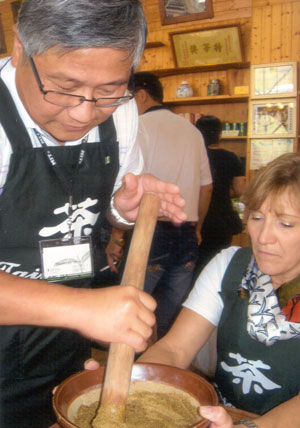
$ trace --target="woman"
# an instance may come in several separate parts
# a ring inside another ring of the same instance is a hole
[[[300,428],[300,398],[298,394],[300,387],[300,322],[300,154],[290,153],[277,158],[259,171],[248,187],[243,199],[246,206],[247,225],[252,249],[231,247],[216,255],[201,273],[180,314],[169,332],[142,355],[138,361],[157,362],[184,368],[188,368],[196,355],[218,325],[218,358],[215,379],[215,385],[222,403],[259,414],[252,425],[247,422],[241,422],[236,426],[266,428],[289,427]],[[202,408],[202,415],[215,422],[211,424],[212,428],[232,428],[232,421],[222,408]]]
[[[242,232],[243,228],[242,222],[238,214],[234,209],[232,203],[232,199],[241,196],[245,187],[244,167],[241,161],[237,155],[229,150],[225,150],[219,147],[219,143],[222,130],[222,124],[219,118],[212,116],[203,116],[196,121],[196,126],[203,136],[207,150],[211,171],[213,178],[213,190],[211,200],[207,214],[201,228],[201,233],[202,241],[198,251],[198,258],[195,271],[195,279],[206,264],[221,250],[230,246],[233,236]]]

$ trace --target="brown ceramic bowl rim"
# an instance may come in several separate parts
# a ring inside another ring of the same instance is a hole
[[[68,408],[70,407],[70,403],[78,397],[91,390],[99,387],[102,383],[105,369],[105,365],[101,365],[101,367],[95,370],[85,370],[75,373],[64,380],[57,388],[52,398],[53,408],[59,424],[64,424],[63,427],[74,428],[80,428],[72,422],[64,415],[60,404],[65,391],[71,384],[76,385],[80,384],[80,388],[76,387],[69,404],[68,403]],[[218,399],[217,394],[213,386],[203,377],[198,374],[191,371],[163,364],[155,363],[133,363],[133,381],[139,380],[134,377],[134,370],[139,367],[151,370],[165,371],[174,373],[174,375],[188,377],[192,382],[192,380],[205,386],[206,392],[208,396],[206,405],[218,405]],[[167,381],[151,379],[151,380],[172,385],[187,392],[198,401],[199,400],[194,393],[189,391],[189,390]],[[199,423],[199,428],[208,426],[208,420],[204,420]],[[150,379],[142,379],[145,381]]]

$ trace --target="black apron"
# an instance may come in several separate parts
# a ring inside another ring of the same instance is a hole
[[[299,354],[300,350],[300,339],[295,339],[278,341],[270,347],[251,338],[246,330],[248,301],[238,297],[238,290],[251,256],[251,249],[243,248],[237,251],[229,265],[223,279],[221,295],[224,304],[224,308],[218,329],[217,351],[218,357],[216,375],[216,383],[224,403],[233,405],[238,408],[259,414],[263,414],[278,405],[297,395],[300,389],[300,380],[299,376],[300,366]]]
[[[13,149],[7,179],[0,198],[0,269],[21,277],[37,279],[41,278],[41,264],[38,241],[42,239],[61,238],[66,235],[67,207],[69,200],[50,163],[42,148],[33,148],[28,134],[18,114],[7,88],[0,78],[0,119]],[[51,406],[52,388],[72,373],[82,369],[84,360],[90,356],[90,342],[73,331],[58,329],[21,326],[0,327],[0,428],[46,428],[56,421]],[[101,143],[88,143],[83,163],[78,170],[73,192],[73,208],[75,204],[76,216],[74,223],[82,236],[91,235],[94,246],[94,260],[98,261],[97,252],[101,225],[108,207],[114,184],[119,168],[119,154],[115,128],[112,117],[99,126]],[[80,146],[55,146],[50,148],[59,166],[71,177],[78,159]],[[91,286],[86,279],[65,283],[77,287],[86,287]],[[96,265],[95,270],[100,268]]]

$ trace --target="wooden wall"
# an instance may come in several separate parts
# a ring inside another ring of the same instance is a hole
[[[143,5],[147,20],[149,32],[148,37],[148,42],[162,42],[165,46],[163,47],[146,50],[140,68],[144,70],[153,70],[165,68],[170,68],[174,67],[174,63],[172,55],[170,41],[168,33],[183,30],[196,29],[200,28],[203,29],[214,26],[234,24],[240,24],[242,33],[243,44],[245,49],[245,59],[250,61],[251,4],[251,0],[213,0],[214,17],[210,19],[206,19],[199,21],[193,21],[170,25],[161,25],[159,9],[157,0],[142,0]]]
[[[158,0],[142,0],[148,24],[149,33],[147,43],[162,42],[163,47],[150,48],[146,49],[139,68],[141,70],[155,71],[169,69],[175,67],[171,47],[169,33],[182,30],[197,29],[228,25],[239,25],[241,30],[245,61],[253,64],[288,61],[296,61],[300,64],[300,0],[213,0],[214,18],[169,25],[162,25],[159,11]],[[250,84],[250,76],[249,69],[215,71],[167,76],[161,76],[166,99],[175,99],[176,89],[182,80],[188,80],[194,90],[194,96],[206,97],[208,83],[211,78],[217,78],[221,80],[224,94],[233,95],[233,86],[246,86]],[[233,104],[202,105],[200,110],[201,114],[214,114],[218,116],[224,121],[232,122],[247,121],[247,103]],[[14,22],[11,4],[17,3],[13,0],[0,0],[0,8],[1,20],[5,35],[7,52],[0,54],[0,58],[11,53],[13,38],[12,26]],[[239,154],[243,153],[245,144],[236,141],[235,146]],[[199,112],[198,105],[190,105],[188,112]],[[174,109],[178,112],[187,111],[185,106],[179,106]]]
[[[219,25],[236,24],[241,24],[243,43],[245,54],[245,60],[255,64],[262,63],[286,61],[300,61],[300,0],[213,0],[214,18],[171,25],[161,25],[158,3],[158,0],[142,0],[149,28],[148,42],[160,41],[166,45],[160,48],[146,49],[140,68],[144,70],[151,70],[174,67],[168,32],[198,28],[205,28]],[[13,24],[13,15],[11,4],[16,2],[12,0],[0,0],[0,16],[5,35],[7,52],[0,55],[0,57],[10,54],[12,48],[13,34],[12,28]]]
[[[255,64],[286,61],[300,61],[300,0],[213,0],[214,18],[172,25],[161,25],[159,10],[157,0],[142,0],[149,28],[148,42],[162,41],[165,47],[146,50],[141,66],[142,70],[153,70],[163,68],[170,68],[174,66],[168,32],[198,28],[204,28],[221,25],[241,24],[243,43],[245,54],[245,60]]]
[[[3,57],[9,56],[11,53],[13,45],[13,34],[14,16],[13,12],[16,1],[12,0],[6,0],[4,1],[0,1],[0,17],[5,36],[5,41],[7,52],[0,53],[0,58]]]
[[[253,64],[288,61],[300,61],[300,0],[213,0],[214,18],[172,25],[161,25],[160,15],[157,0],[142,0],[149,28],[148,42],[154,42],[161,41],[165,46],[146,50],[139,69],[147,71],[154,71],[160,69],[166,69],[174,67],[174,62],[168,33],[176,31],[199,28],[203,29],[209,27],[221,25],[232,25],[239,24],[241,28],[245,59]],[[189,76],[190,83],[197,88],[196,95],[204,96],[209,77],[229,82],[232,80],[227,72]],[[249,82],[249,74],[241,72],[234,77],[235,84],[243,85]],[[169,79],[166,89],[169,93],[168,86],[177,87],[181,80],[188,76],[177,76]],[[230,94],[232,88],[225,88],[225,92]]]
[[[149,28],[148,42],[161,41],[166,46],[146,50],[140,68],[144,70],[151,70],[175,67],[170,46],[169,33],[175,31],[198,28],[204,28],[221,25],[241,24],[243,44],[245,53],[245,60],[256,64],[261,63],[287,61],[300,61],[300,0],[213,0],[214,18],[171,25],[161,25],[158,0],[142,0]],[[13,24],[13,14],[11,5],[15,0],[0,0],[0,11],[2,26],[4,30],[7,52],[0,55],[0,57],[10,54],[12,48],[13,34],[12,28]]]
[[[141,70],[155,71],[159,69],[172,68],[174,65],[169,37],[169,32],[199,28],[204,29],[208,27],[239,24],[241,28],[245,59],[252,64],[261,64],[275,62],[298,61],[298,77],[300,73],[299,65],[300,61],[300,0],[213,0],[214,18],[173,25],[161,25],[160,16],[156,0],[142,0],[149,25],[149,31],[148,42],[162,41],[165,46],[146,50],[140,66]],[[173,99],[177,88],[181,80],[188,80],[193,87],[196,96],[205,96],[208,82],[210,78],[219,78],[223,84],[225,94],[232,95],[234,86],[250,85],[250,77],[249,70],[229,70],[161,77],[167,99]],[[200,112],[204,114],[214,114],[224,121],[233,122],[239,122],[241,118],[247,117],[248,104],[241,104],[231,105],[225,104],[196,106],[192,105],[187,109],[191,112]],[[250,143],[238,141],[228,146],[239,155],[246,155],[249,161]],[[177,113],[187,111],[185,106],[173,108]],[[252,177],[248,162],[247,170]],[[298,113],[298,124],[300,118]]]
[[[298,63],[298,95],[299,93],[300,57],[300,0],[252,0],[252,18],[251,41],[251,63],[255,64],[272,63],[290,61],[294,61]],[[299,95],[297,98],[297,110],[298,110],[296,135],[299,136],[299,123],[300,119],[299,104]],[[299,152],[299,138],[295,138],[295,150]],[[249,161],[250,148],[248,143],[247,157]],[[249,171],[249,178],[253,177],[254,171]]]
[[[254,64],[274,62],[295,61],[300,61],[300,0],[252,0],[252,5],[253,9],[252,16],[251,45],[251,62]]]

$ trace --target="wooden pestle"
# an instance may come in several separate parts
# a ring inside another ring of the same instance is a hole
[[[92,428],[125,428],[125,408],[128,395],[131,378],[131,374],[134,357],[134,349],[126,344],[116,343],[112,343],[109,348],[109,352],[98,412],[92,423]],[[143,197],[140,205],[137,219],[133,233],[124,272],[122,278],[121,285],[131,285],[143,290],[146,270],[153,234],[155,228],[160,201],[158,196],[153,193],[146,193]]]

